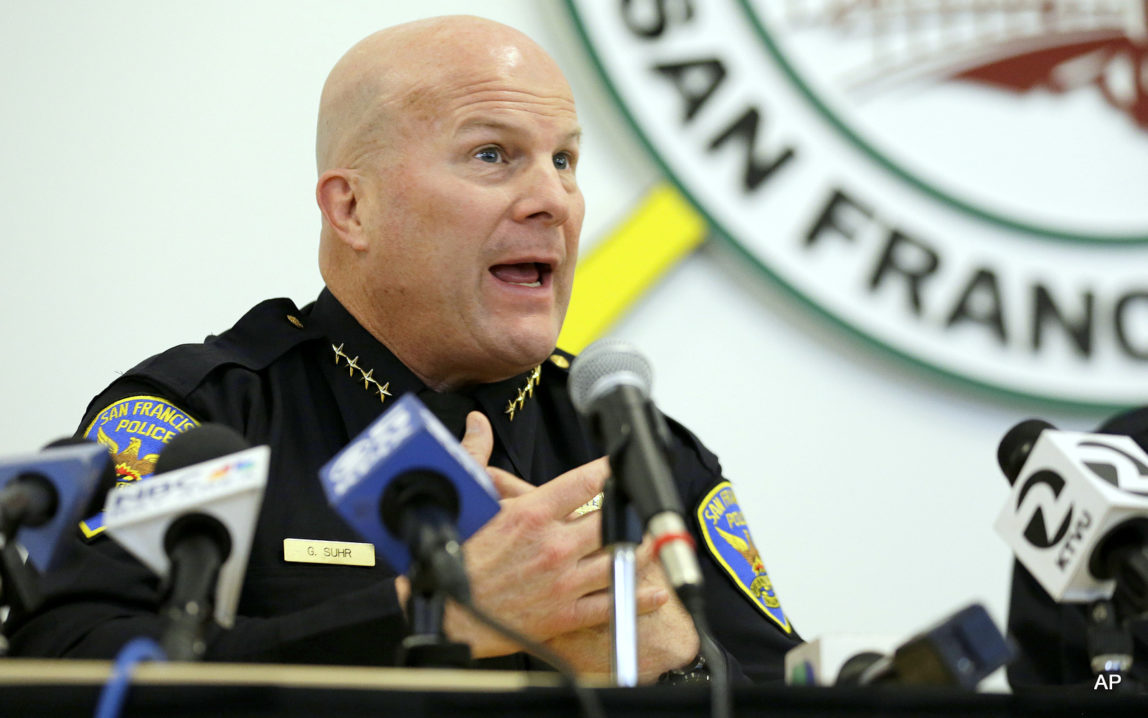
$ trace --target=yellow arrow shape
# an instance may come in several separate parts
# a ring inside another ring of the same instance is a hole
[[[576,271],[571,301],[558,345],[567,351],[577,353],[603,334],[661,277],[702,242],[708,233],[705,220],[673,186],[664,183],[656,186],[643,198],[637,209],[581,259]]]

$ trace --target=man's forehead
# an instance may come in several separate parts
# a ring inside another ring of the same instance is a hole
[[[530,123],[488,115],[478,115],[469,117],[460,123],[455,130],[455,134],[473,134],[487,131],[502,132],[518,132],[530,129]],[[561,139],[571,141],[576,141],[580,139],[582,134],[582,128],[575,123],[572,127],[563,133]]]
[[[457,108],[489,101],[497,104],[550,106],[555,110],[574,110],[573,93],[563,73],[552,61],[531,63],[504,64],[491,59],[498,57],[496,52],[465,62],[458,58],[438,62],[420,72],[410,74],[409,88],[425,96],[436,97],[448,107]]]
[[[383,127],[392,138],[398,132],[424,133],[431,128],[441,138],[479,130],[540,130],[559,135],[563,141],[576,141],[579,131],[572,90],[557,63],[542,48],[517,30],[477,17],[448,17],[410,23],[376,33],[353,47],[331,73],[321,106],[317,154],[321,168],[337,160],[323,159],[335,151],[329,146],[348,135],[348,142],[361,142]]]

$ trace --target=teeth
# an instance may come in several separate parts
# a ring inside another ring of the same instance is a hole
[[[541,286],[541,282],[537,280],[536,281],[528,283],[510,282],[508,283],[518,286],[528,287],[532,288],[536,288]]]

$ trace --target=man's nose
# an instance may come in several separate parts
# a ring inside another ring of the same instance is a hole
[[[515,220],[521,222],[541,222],[548,226],[557,226],[566,222],[570,215],[572,203],[577,192],[573,176],[554,167],[552,160],[536,162],[520,179],[519,193],[514,212]]]

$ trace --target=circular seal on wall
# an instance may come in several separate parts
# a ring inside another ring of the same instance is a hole
[[[1143,0],[868,0],[568,0],[569,9],[599,72],[652,155],[721,237],[761,271],[842,325],[900,355],[955,377],[1013,394],[1084,405],[1121,406],[1148,401],[1148,203],[1140,199],[1148,189],[1148,21]]]

